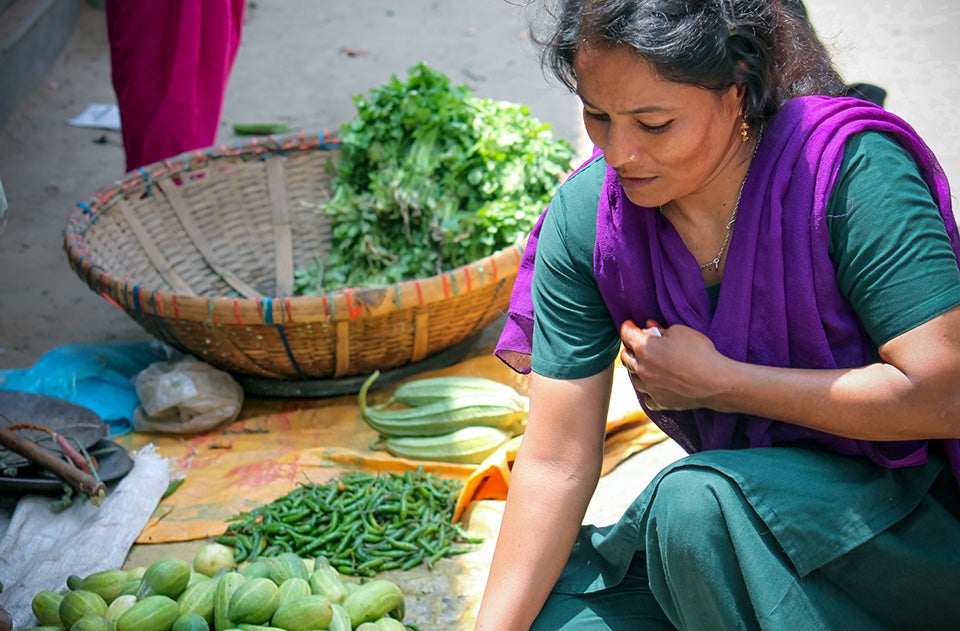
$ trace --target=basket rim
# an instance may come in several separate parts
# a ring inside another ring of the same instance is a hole
[[[95,189],[88,201],[77,203],[68,216],[64,244],[71,267],[90,288],[115,305],[128,311],[151,313],[165,319],[223,323],[279,325],[286,322],[337,321],[373,318],[411,309],[419,309],[467,295],[491,284],[512,281],[520,267],[527,237],[475,261],[428,277],[400,281],[387,286],[340,288],[321,295],[296,295],[253,298],[226,296],[189,295],[151,289],[129,279],[114,277],[96,263],[84,241],[85,234],[100,214],[128,195],[148,190],[157,182],[177,177],[225,159],[258,160],[299,151],[335,151],[342,145],[340,139],[325,128],[316,134],[298,133],[255,137],[233,146],[223,145],[189,152],[130,171],[113,184]]]

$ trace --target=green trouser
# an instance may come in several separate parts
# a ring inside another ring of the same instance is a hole
[[[882,473],[878,478],[868,476],[861,494],[855,484],[840,484],[833,498],[817,496],[833,488],[832,476],[848,472],[853,459],[836,456],[800,454],[803,466],[792,467],[798,450],[782,450],[783,458],[762,458],[747,483],[729,474],[737,464],[736,452],[728,452],[721,467],[713,468],[709,454],[687,459],[695,463],[671,467],[653,482],[616,527],[601,529],[586,527],[561,579],[533,626],[535,630],[736,629],[844,629],[960,629],[960,492],[943,458],[934,458],[927,466]],[[823,554],[802,547],[809,532],[813,541],[829,541],[837,550]],[[618,570],[608,557],[625,554],[633,546],[633,556]],[[813,463],[823,475],[806,481]],[[785,492],[764,493],[766,488],[785,485]],[[744,464],[757,464],[751,454],[744,454]],[[890,508],[891,500],[908,506]]]

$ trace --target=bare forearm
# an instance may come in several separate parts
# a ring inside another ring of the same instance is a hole
[[[519,458],[512,472],[508,499],[476,629],[528,629],[541,608],[558,577],[568,557],[599,474],[599,470],[584,477],[582,471],[575,477],[559,469]]]
[[[879,363],[856,369],[842,370],[812,370],[773,368],[731,361],[723,376],[725,384],[706,405],[721,411],[733,411],[776,419],[850,438],[873,440],[902,440],[957,437],[960,433],[958,414],[960,403],[957,390],[926,381],[921,387],[896,368],[888,364]]]
[[[537,616],[567,560],[600,474],[606,415],[612,383],[612,369],[595,376],[571,381],[551,380],[534,374],[531,380],[531,403],[527,428],[511,473],[507,502],[491,567],[476,626],[477,630],[526,630]]]

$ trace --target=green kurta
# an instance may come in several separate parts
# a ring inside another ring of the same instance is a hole
[[[693,454],[668,467],[644,490],[617,524],[601,528],[584,527],[562,576],[534,628],[543,630],[640,629],[960,629],[960,506],[956,486],[942,454],[932,451],[928,465],[887,470],[862,459],[810,450],[778,447],[763,449],[721,450]],[[882,133],[867,132],[850,140],[829,205],[830,254],[840,287],[876,346],[960,304],[960,276],[940,215],[910,156]],[[586,377],[608,368],[619,347],[619,338],[597,289],[593,273],[596,206],[606,164],[600,158],[563,185],[541,231],[533,290],[536,317],[531,364],[536,373],[563,379]],[[669,532],[669,554],[659,534]]]

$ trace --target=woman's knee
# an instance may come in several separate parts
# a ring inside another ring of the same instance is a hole
[[[723,475],[711,469],[692,467],[684,467],[670,471],[662,477],[652,498],[649,510],[650,521],[670,536],[683,536],[714,523],[723,524],[723,514],[734,490],[729,480]]]

